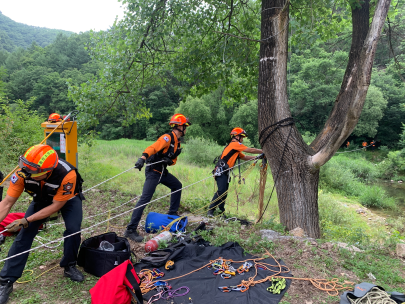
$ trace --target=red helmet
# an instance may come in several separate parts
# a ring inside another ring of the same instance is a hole
[[[61,115],[60,115],[56,113],[52,113],[52,115],[51,113],[48,119],[49,122],[55,122],[62,121],[62,119]]]
[[[245,137],[247,137],[247,134],[244,129],[240,128],[234,128],[231,132],[230,134],[232,138],[233,137],[234,137],[239,135]]]
[[[182,126],[180,125],[190,126],[191,124],[191,123],[188,118],[181,114],[174,114],[171,119],[169,123],[170,126],[173,127],[177,125]]]
[[[19,167],[24,169],[27,173],[30,173],[33,177],[37,176],[42,175],[52,170],[57,166],[58,162],[58,156],[56,151],[47,145],[35,145],[30,148],[26,151],[24,155],[20,156],[19,161]]]

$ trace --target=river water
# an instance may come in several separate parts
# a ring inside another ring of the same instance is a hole
[[[405,216],[405,183],[391,182],[389,182],[381,181],[376,184],[380,186],[386,191],[386,192],[388,196],[395,198],[396,201],[398,205],[400,211],[394,212],[389,210],[373,209],[373,213],[375,213],[381,216],[388,217],[386,216],[394,217],[401,216]]]

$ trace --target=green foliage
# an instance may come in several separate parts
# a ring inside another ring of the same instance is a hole
[[[52,43],[52,41],[56,38],[58,34],[62,33],[66,35],[72,34],[71,32],[60,30],[50,29],[26,25],[21,23],[16,22],[9,18],[4,15],[0,12],[0,42],[1,40],[0,48],[10,52],[14,50],[19,47],[26,48],[30,46],[32,42],[36,42],[39,46],[44,47]]]
[[[369,137],[373,137],[376,135],[379,122],[384,115],[384,111],[387,105],[387,100],[383,98],[383,94],[380,89],[371,85],[368,90],[366,100],[362,110],[360,118],[353,132],[354,135],[359,136],[365,135]]]
[[[215,157],[220,155],[222,153],[223,147],[219,145],[213,141],[209,139],[199,138],[188,138],[187,142],[184,146],[184,155],[181,156],[185,162],[199,166],[209,166],[214,167],[213,161]]]
[[[375,180],[380,174],[377,167],[363,158],[359,157],[353,159],[342,155],[333,158],[321,168],[320,175],[320,187],[323,189],[338,191],[346,195],[358,197],[361,204],[368,207],[383,208],[396,210],[397,207],[394,199],[389,197],[381,187],[373,185],[373,186],[366,185],[364,182],[369,182]]]
[[[15,167],[18,162],[18,157],[22,154],[31,146],[39,143],[43,138],[43,131],[40,125],[44,120],[44,118],[38,115],[36,111],[28,110],[34,101],[32,100],[25,102],[18,100],[13,104],[8,104],[3,102],[1,105],[0,114],[0,167],[6,171]]]

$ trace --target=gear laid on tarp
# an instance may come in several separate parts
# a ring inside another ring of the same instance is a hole
[[[400,303],[401,304],[405,302],[405,295],[401,293],[395,292],[387,293],[382,287],[366,282],[364,282],[359,284],[355,285],[354,290],[350,291],[344,292],[341,296],[340,304],[396,304]]]
[[[255,304],[259,303],[278,304],[291,284],[291,279],[286,279],[286,287],[278,294],[269,293],[267,289],[272,283],[266,279],[270,276],[282,272],[282,277],[292,277],[282,261],[271,258],[262,259],[257,263],[263,266],[259,270],[252,266],[249,272],[243,271],[242,275],[237,273],[226,279],[214,274],[215,269],[206,267],[221,257],[224,263],[237,269],[245,263],[258,258],[249,254],[245,254],[243,248],[236,243],[230,242],[218,247],[212,246],[206,247],[195,244],[185,244],[175,252],[175,258],[170,257],[174,262],[176,266],[172,271],[165,271],[163,267],[161,269],[165,275],[158,280],[167,282],[175,289],[184,286],[190,289],[187,296],[193,299],[193,304],[204,303],[249,303]],[[151,269],[150,264],[141,263],[135,264],[135,268],[138,274],[143,269]],[[172,298],[173,303],[184,303],[184,297]],[[148,299],[157,293],[156,290],[144,294],[144,298]],[[218,287],[227,287],[230,292],[226,292]],[[250,287],[245,287],[241,286],[242,280]],[[163,300],[159,300],[155,303],[163,303]]]

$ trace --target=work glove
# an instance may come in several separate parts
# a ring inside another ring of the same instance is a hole
[[[263,153],[258,156],[257,157],[258,159],[262,159],[266,157],[264,153]]]
[[[28,220],[25,218],[21,218],[23,219],[18,219],[14,221],[5,227],[8,231],[9,232],[13,233],[18,232],[23,226],[23,228],[27,228],[29,224]]]
[[[138,169],[139,169],[140,172],[145,163],[145,159],[141,158],[139,158],[135,164],[135,168]]]
[[[163,163],[164,163],[170,166],[171,165],[173,164],[173,160],[167,157],[164,157],[163,159]]]

